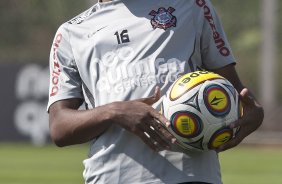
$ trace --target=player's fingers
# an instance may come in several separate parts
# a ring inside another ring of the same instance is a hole
[[[169,147],[167,143],[163,140],[161,140],[160,136],[157,135],[156,132],[153,132],[154,129],[152,128],[150,128],[150,123],[145,123],[147,124],[142,124],[142,126],[139,126],[139,127],[135,133],[143,140],[145,144],[146,144],[155,151],[160,151],[165,149],[169,149]]]
[[[150,126],[150,128],[149,126],[147,130],[146,128],[146,131],[148,134],[150,138],[154,145],[159,146],[160,149],[162,150],[166,149],[170,149],[170,145],[167,139],[164,138],[163,135],[160,134],[158,130],[157,132],[153,126]]]
[[[240,100],[246,105],[254,105],[254,100],[249,94],[249,90],[246,88],[244,88],[240,93]]]
[[[151,112],[154,114],[152,115],[155,120],[152,125],[153,125],[156,130],[161,133],[163,137],[171,143],[174,144],[176,140],[176,139],[169,131],[169,129],[171,126],[170,122],[162,115],[160,113],[156,112]]]
[[[236,121],[232,122],[229,126],[230,129],[238,128],[244,125],[245,123],[246,125],[246,120],[242,118],[240,118]]]
[[[243,139],[243,137],[242,137],[238,135],[236,136],[232,139],[226,143],[222,145],[214,151],[218,152],[222,152],[224,151],[232,148],[235,147],[241,143]]]
[[[160,89],[157,85],[155,89],[154,95],[151,96],[146,98],[142,98],[135,101],[137,101],[148,104],[148,105],[152,105],[157,102],[160,98],[161,94]]]
[[[166,127],[167,128],[169,128],[171,126],[169,120],[167,119],[161,114],[153,109],[152,108],[151,115],[156,121],[156,122],[160,123]]]
[[[231,140],[226,143],[222,145],[215,151],[220,152],[221,152],[234,147],[241,143],[245,137],[251,133],[252,132],[251,129],[250,130],[248,126],[243,127],[245,128],[238,127],[237,131],[236,131],[235,135]]]
[[[176,139],[175,138],[168,130],[168,129],[163,126],[165,125],[163,125],[159,122],[156,120],[154,120],[151,125],[152,125],[151,129],[152,127],[156,133],[165,141],[168,143],[174,143]]]
[[[142,132],[138,132],[137,134],[143,141],[146,145],[147,145],[153,150],[157,152],[163,150],[160,146],[157,141],[153,140],[149,134],[149,132],[148,134],[145,130],[144,132],[140,133]]]

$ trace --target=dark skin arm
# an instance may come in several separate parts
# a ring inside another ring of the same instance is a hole
[[[175,138],[159,123],[169,126],[168,120],[153,108],[150,106],[159,100],[160,96],[160,89],[157,87],[154,95],[147,98],[130,101],[112,103],[95,108],[91,110],[77,110],[81,104],[81,99],[71,99],[59,101],[52,104],[49,110],[49,121],[51,137],[56,144],[61,147],[76,144],[85,143],[99,136],[105,131],[114,123],[131,132],[140,138],[150,147],[154,150],[158,151],[170,148],[170,144],[175,142]]]
[[[81,99],[67,99],[69,100],[64,100],[56,102],[57,103],[52,104],[49,110],[49,122],[51,137],[56,144],[61,147],[69,145],[76,144],[84,143],[96,137],[106,130],[111,124],[110,119],[111,114],[107,112],[106,107],[100,107],[94,110],[83,111],[85,110],[79,111],[78,109],[82,103]],[[99,126],[95,124],[99,123],[92,122],[95,116],[95,121],[100,122]],[[103,116],[100,115],[103,114]]]
[[[234,86],[240,94],[240,98],[243,103],[244,110],[243,117],[242,117],[237,121],[231,124],[230,127],[231,128],[241,127],[239,132],[238,133],[232,140],[221,146],[215,151],[219,152],[224,151],[228,149],[232,148],[236,146],[247,136],[256,130],[262,123],[264,117],[264,113],[263,108],[259,102],[258,102],[254,96],[242,83],[239,78],[234,65],[229,65],[220,69],[214,70],[214,72],[219,74],[229,80]]]

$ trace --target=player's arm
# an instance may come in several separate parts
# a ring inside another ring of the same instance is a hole
[[[156,91],[153,96],[146,98],[137,100],[121,102],[115,102],[110,104],[97,107],[91,110],[77,110],[81,104],[81,99],[71,99],[58,101],[51,105],[49,111],[49,120],[51,137],[58,146],[65,146],[87,142],[97,137],[109,128],[112,124],[116,124],[122,127],[140,137],[148,146],[157,151],[165,149],[169,149],[170,143],[175,141],[174,137],[159,123],[168,124],[166,119],[153,108],[150,106],[160,99],[160,89],[156,87]]]
[[[74,99],[61,100],[56,102],[50,106],[49,111],[49,124],[51,137],[55,144],[60,147],[65,146],[76,144],[84,143],[92,139],[97,137],[101,134],[111,125],[110,118],[110,113],[105,109],[108,108],[104,106],[94,109],[96,110],[78,110],[82,102],[82,100],[78,98],[72,98]],[[99,122],[99,124],[97,123],[94,122]]]
[[[262,105],[258,102],[252,93],[245,87],[244,86],[240,80],[233,64],[231,64],[222,68],[214,70],[214,72],[220,74],[231,82],[240,94],[240,98],[243,103],[243,117],[242,117],[237,121],[230,125],[231,128],[240,127],[241,127],[237,135],[230,141],[220,147],[217,151],[223,151],[231,148],[236,146],[247,136],[257,129],[262,123],[264,117],[264,113]]]

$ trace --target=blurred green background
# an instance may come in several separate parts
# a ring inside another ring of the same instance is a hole
[[[19,64],[31,63],[47,65],[52,41],[58,27],[93,4],[92,0],[50,0],[46,1],[40,0],[0,0],[0,67],[10,63]],[[279,73],[282,66],[280,59],[282,55],[282,23],[279,19],[282,15],[282,1],[277,1],[274,14],[277,18],[275,32],[276,64],[274,77],[276,86],[275,93],[275,105],[266,108],[266,118],[263,125],[258,132],[253,134],[237,148],[221,154],[220,158],[222,165],[223,179],[225,184],[263,184],[267,183],[276,184],[282,183],[282,170],[280,166],[282,151],[281,143],[282,127],[281,119],[282,109],[282,84]],[[87,145],[58,148],[48,144],[37,148],[29,143],[12,143],[0,140],[0,183],[7,184],[41,184],[48,183],[61,184],[65,183],[72,184],[83,183],[82,174],[83,169],[82,160],[87,156]],[[214,5],[222,21],[226,33],[238,63],[237,70],[244,84],[250,88],[262,102],[261,88],[265,85],[261,83],[261,69],[263,41],[262,20],[262,0],[212,0]]]

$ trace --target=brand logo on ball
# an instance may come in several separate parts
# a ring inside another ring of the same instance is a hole
[[[154,17],[151,19],[151,23],[154,29],[158,28],[166,30],[167,29],[171,27],[176,27],[177,19],[174,15],[171,14],[176,10],[174,8],[170,7],[167,9],[163,7],[162,7],[158,9],[158,11],[153,10],[148,14]]]
[[[227,142],[231,139],[233,135],[233,131],[230,129],[227,128],[219,130],[218,131],[214,133],[214,134],[211,138],[209,144],[209,149],[215,149],[219,147],[221,145]]]
[[[207,87],[206,87],[204,91],[204,101],[206,106],[210,113],[214,115],[215,116],[224,116],[230,112],[230,108],[231,108],[230,104],[231,104],[229,97],[226,91],[221,86],[217,85],[211,85]]]
[[[207,80],[222,79],[224,78],[219,75],[211,72],[205,71],[197,71],[195,72],[186,74],[181,77],[175,82],[174,83],[172,88],[170,92],[170,100],[174,101],[181,97],[184,94],[192,88],[197,86],[201,84]]]
[[[171,126],[175,133],[176,132],[180,137],[190,138],[198,136],[201,133],[202,129],[202,123],[200,118],[196,115],[192,113],[188,112],[176,112],[172,117]]]

